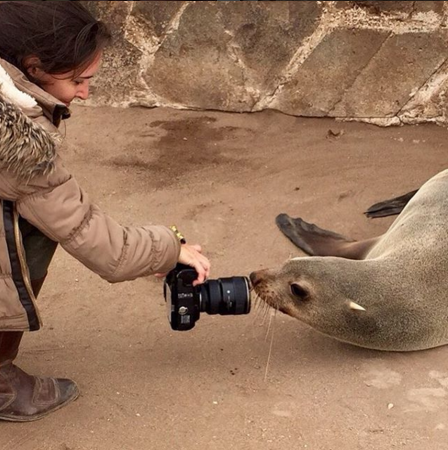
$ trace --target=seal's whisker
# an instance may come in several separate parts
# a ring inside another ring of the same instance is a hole
[[[271,327],[273,315],[271,311],[271,314],[269,314],[269,321],[267,331],[265,337],[265,342],[267,341],[268,337]]]
[[[261,318],[263,314],[263,310],[264,310],[262,305],[260,304],[258,304],[255,309],[255,314],[253,320],[254,324],[258,324],[260,322],[260,318]]]
[[[267,317],[269,316],[272,311],[272,306],[263,299],[255,290],[256,289],[251,288],[250,290],[254,306],[254,309],[256,313],[254,317],[254,323],[258,323],[261,316],[261,321],[260,326],[264,326],[266,322]],[[268,331],[265,340],[267,340],[268,335],[270,326],[270,323],[268,326]]]
[[[271,310],[270,306],[266,304],[266,306],[263,313],[264,313],[263,316],[263,320],[261,325],[263,326],[265,324],[266,320],[267,316],[268,317]]]
[[[275,321],[277,314],[278,309],[276,307],[274,314],[271,315],[271,320],[273,316],[274,318],[274,324],[272,330],[271,340],[270,345],[266,367],[265,371],[264,380],[265,382],[267,379],[268,371],[272,353],[273,344],[274,340],[275,328]]]
[[[255,310],[254,323],[258,322],[260,318],[260,315],[263,314],[265,308],[265,304],[262,300],[260,296],[254,291],[252,292],[253,302],[255,307],[254,310]]]
[[[261,322],[260,326],[263,326],[265,321],[266,315],[266,311],[269,307],[269,306],[259,295],[258,298],[258,311],[257,320],[261,315]]]

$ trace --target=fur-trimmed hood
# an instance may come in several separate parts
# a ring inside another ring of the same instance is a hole
[[[38,174],[45,174],[51,172],[54,166],[54,160],[56,156],[56,136],[52,135],[41,126],[27,117],[25,111],[40,109],[34,98],[18,89],[5,69],[0,64],[0,169],[7,170],[24,179],[29,179]]]

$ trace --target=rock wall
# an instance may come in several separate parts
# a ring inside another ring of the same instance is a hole
[[[241,2],[229,1],[206,2],[184,1],[84,1],[96,15],[109,23],[113,31],[115,43],[107,52],[102,71],[92,86],[92,103],[125,106],[134,105],[247,112],[274,109],[297,116],[332,117],[349,120],[360,120],[383,125],[425,122],[447,123],[448,51],[448,2],[442,1],[323,1]]]

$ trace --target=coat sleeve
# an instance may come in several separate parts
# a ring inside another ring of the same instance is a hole
[[[64,167],[59,156],[55,160],[55,169],[50,176],[35,177],[25,186],[14,186],[13,180],[9,183],[11,191],[15,191],[12,197],[17,197],[16,202],[19,214],[52,239],[60,243],[65,250],[91,270],[110,282],[121,282],[156,273],[163,273],[170,270],[176,265],[180,251],[180,244],[176,236],[169,228],[162,226],[126,227],[121,226],[90,201],[89,197],[80,187],[77,182]]]

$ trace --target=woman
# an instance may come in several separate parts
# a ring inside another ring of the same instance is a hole
[[[122,227],[95,206],[63,165],[55,144],[58,124],[70,115],[68,107],[73,99],[87,99],[89,91],[89,81],[100,68],[103,48],[111,41],[106,25],[96,20],[79,2],[7,2],[0,2],[0,203],[2,210],[0,216],[0,419],[12,421],[27,421],[36,420],[76,399],[79,390],[72,380],[35,377],[27,374],[13,364],[24,331],[33,331],[41,328],[35,302],[47,274],[47,270],[58,243],[69,253],[108,282],[119,282],[153,274],[165,274],[179,262],[194,267],[198,274],[196,285],[207,278],[210,268],[209,260],[202,255],[200,245],[186,245],[175,232],[163,226]]]

